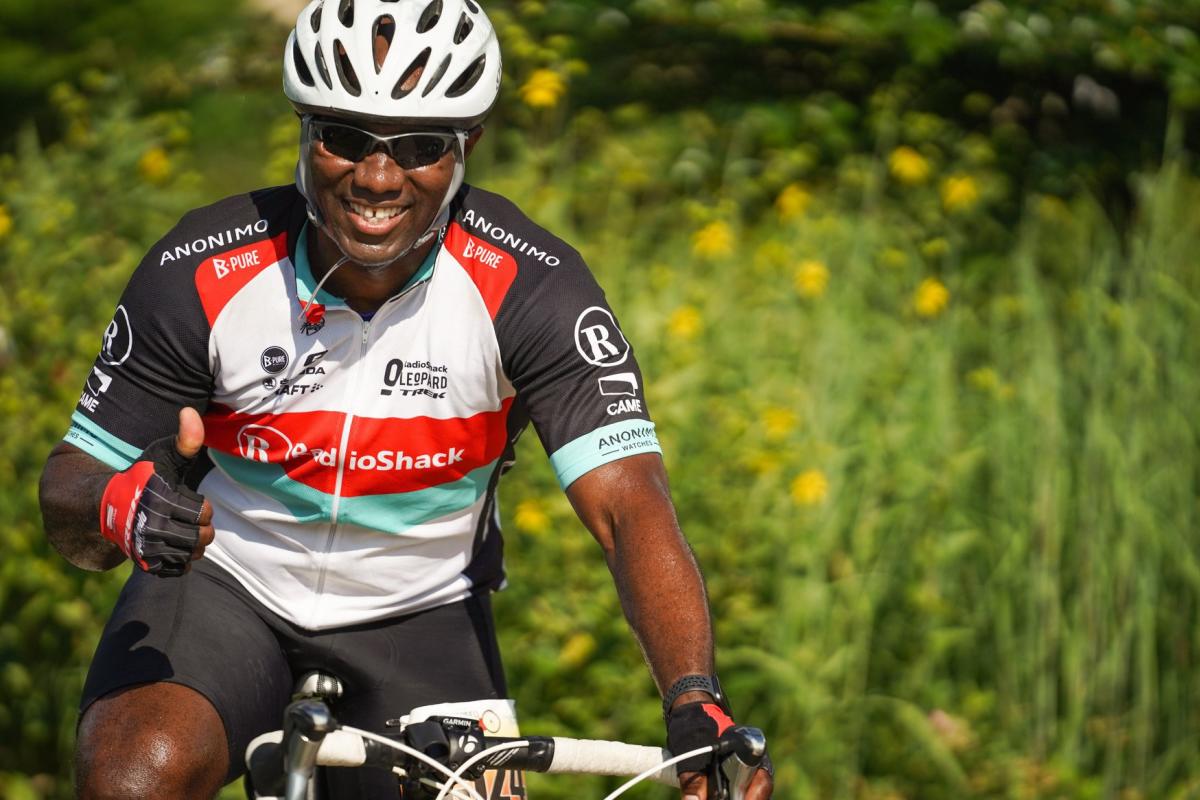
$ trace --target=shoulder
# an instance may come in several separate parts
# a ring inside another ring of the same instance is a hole
[[[460,193],[455,203],[451,231],[465,240],[470,237],[490,250],[511,258],[521,272],[531,272],[548,275],[555,271],[569,271],[586,267],[578,251],[534,221],[511,201],[500,195],[467,184]]]

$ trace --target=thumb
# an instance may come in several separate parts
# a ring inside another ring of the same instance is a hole
[[[204,438],[204,426],[199,414],[194,408],[185,407],[180,410],[178,432],[175,438],[175,451],[186,459],[194,458],[203,446]]]

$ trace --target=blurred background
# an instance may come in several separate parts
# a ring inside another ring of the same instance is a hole
[[[486,5],[505,49],[505,89],[467,178],[513,198],[534,218],[579,247],[604,285],[642,364],[683,524],[706,571],[718,632],[718,665],[739,718],[766,728],[773,744],[780,798],[1200,798],[1200,185],[1195,176],[1200,79],[1198,0],[881,0],[790,2],[779,0],[494,0]],[[264,0],[4,0],[0,5],[0,575],[0,797],[68,798],[76,702],[96,639],[128,568],[94,575],[70,567],[43,542],[35,484],[48,449],[60,438],[122,287],[144,251],[190,207],[291,178],[298,125],[280,91],[280,54],[296,3]],[[502,492],[511,586],[496,601],[510,682],[526,729],[659,743],[662,737],[656,693],[625,626],[600,554],[560,492],[533,435]],[[533,798],[599,797],[605,782],[534,779]]]

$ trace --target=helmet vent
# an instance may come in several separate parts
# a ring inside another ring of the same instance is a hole
[[[332,83],[320,43],[318,42],[315,47],[315,60],[319,74],[328,89],[332,89]]]
[[[473,13],[479,13],[480,10],[479,6],[470,0],[465,0],[465,6]]]
[[[300,50],[299,43],[293,38],[292,56],[295,69],[298,76],[302,83],[310,87],[315,86],[315,82],[311,72],[306,63]]]
[[[375,71],[379,75],[392,43],[396,26],[393,18],[388,15],[383,15],[376,20],[372,37],[373,45]]]
[[[431,49],[427,47],[418,55],[405,71],[392,90],[391,95],[393,99],[400,99],[406,96],[415,88],[431,54]]]
[[[438,67],[435,73],[428,83],[422,93],[422,97],[427,97],[433,90],[445,74],[451,60],[451,55],[446,55]]]
[[[469,34],[474,26],[473,22],[465,13],[462,14],[457,28],[456,29],[453,40],[455,44],[461,44]]]
[[[424,34],[435,26],[440,18],[442,11],[442,0],[432,0],[426,7],[419,18],[416,29],[418,34]]]
[[[482,54],[470,64],[446,91],[446,97],[456,98],[466,93],[475,86],[483,72],[485,64],[486,56]]]
[[[310,16],[310,23],[314,33],[319,32],[320,28],[323,4],[317,7]]]
[[[353,25],[354,13],[354,4],[353,0],[341,0],[338,10],[338,18],[342,25],[349,28]]]
[[[335,40],[336,57],[335,64],[339,79],[344,89],[351,95],[356,97],[361,94],[361,88],[348,56],[344,47],[340,41]]]

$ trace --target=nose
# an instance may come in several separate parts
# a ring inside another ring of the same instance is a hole
[[[383,195],[397,193],[402,190],[407,179],[405,170],[398,165],[384,148],[379,147],[355,164],[354,181],[356,186],[374,194]]]

